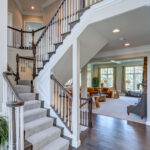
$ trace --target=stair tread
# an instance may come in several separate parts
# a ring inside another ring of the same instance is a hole
[[[24,105],[29,105],[39,103],[40,105],[41,101],[39,100],[29,100],[31,101],[26,101],[25,100]]]
[[[39,126],[45,123],[53,122],[53,119],[48,117],[45,117],[38,119],[24,124],[24,127],[25,131],[28,130],[30,130],[36,127],[37,126]]]
[[[34,147],[34,143],[35,144],[39,143],[45,139],[48,139],[49,137],[53,137],[53,139],[55,135],[56,137],[58,133],[58,136],[60,136],[61,130],[59,128],[55,127],[51,127],[47,129],[46,129],[31,136],[26,139],[33,144]]]
[[[26,93],[20,93],[20,95],[24,95],[31,94],[36,94],[38,93],[33,93],[30,92]]]
[[[46,112],[46,109],[40,108],[35,109],[29,110],[24,112],[24,117],[32,115],[37,113]]]
[[[58,150],[67,150],[69,147],[69,141],[64,139],[60,137],[58,138],[50,143],[50,144],[47,145],[43,148],[39,150],[55,150],[53,149]],[[65,148],[67,149],[64,149]]]
[[[13,87],[30,87],[30,85],[16,85]]]

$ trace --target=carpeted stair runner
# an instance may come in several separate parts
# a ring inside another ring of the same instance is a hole
[[[24,85],[16,85],[15,88],[19,95],[24,101],[24,123],[25,139],[32,144],[33,148],[33,150],[68,150],[69,148],[69,141],[61,137],[61,129],[57,127],[53,126],[54,122],[53,118],[48,117],[47,114],[47,110],[43,108],[41,108],[42,103],[43,102],[39,100],[35,100],[37,99],[36,93],[30,93],[31,89],[31,88],[29,85],[25,84],[30,82],[24,81],[20,81],[21,84],[25,83]]]

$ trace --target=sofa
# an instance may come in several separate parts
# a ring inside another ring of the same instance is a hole
[[[102,90],[102,94],[106,94],[106,98],[112,98],[113,96],[113,88],[106,88],[92,87],[88,87],[87,90],[87,96],[90,97],[95,96],[93,95],[98,95],[99,88],[100,89]],[[68,89],[68,91],[72,96],[73,94],[73,93],[72,89]],[[81,98],[81,94],[80,92],[80,96]]]
[[[141,95],[142,95],[140,91],[125,91],[125,96],[137,97],[141,97]]]
[[[113,88],[106,88],[92,87],[88,87],[87,90],[90,96],[97,95],[100,88],[102,92],[102,94],[106,94],[107,99],[108,98],[112,98],[113,96]]]
[[[140,98],[138,103],[134,105],[131,105],[127,107],[127,111],[128,115],[131,113],[141,116],[141,119],[144,119],[142,118],[147,116],[147,94],[142,94],[141,98]]]

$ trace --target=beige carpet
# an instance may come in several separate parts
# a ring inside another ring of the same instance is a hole
[[[130,121],[136,122],[144,124],[146,124],[146,118],[145,118],[142,120],[139,116],[132,114],[131,113],[128,117],[127,110],[127,106],[132,105],[133,105],[138,102],[138,98],[135,98],[122,96],[118,99],[107,99],[106,102],[101,102],[100,104],[100,108],[96,109],[93,109],[93,113],[100,114],[100,115],[109,116],[115,118],[117,118]]]

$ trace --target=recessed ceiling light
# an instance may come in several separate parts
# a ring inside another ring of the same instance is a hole
[[[116,30],[115,28],[112,32],[115,34],[119,33],[120,31],[120,30],[116,28]]]
[[[31,9],[34,10],[36,8],[33,6],[31,6]]]
[[[128,42],[124,44],[125,47],[129,47],[131,44]]]

